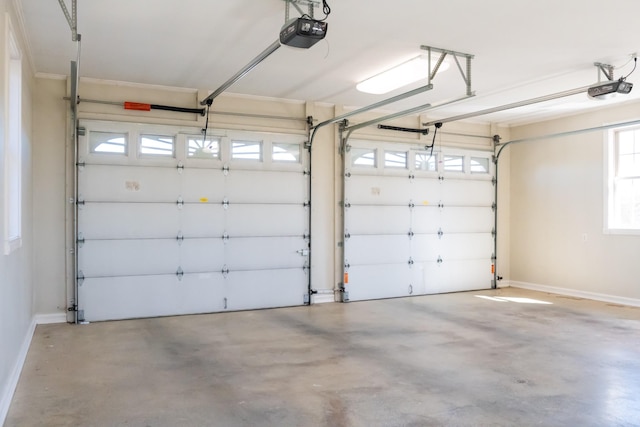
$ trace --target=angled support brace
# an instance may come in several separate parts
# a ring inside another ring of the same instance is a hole
[[[595,62],[594,64],[598,69],[598,81],[602,80],[601,79],[601,74],[604,74],[607,79],[607,80],[612,81],[614,80],[614,68],[612,65]]]
[[[70,14],[66,5],[65,0],[58,0],[60,5],[69,25],[72,32],[72,41],[78,41],[77,26],[77,0],[72,0],[72,13]]]
[[[471,88],[471,61],[474,57],[474,55],[448,50],[422,45],[421,49],[427,51],[429,66],[429,70],[428,83],[431,84],[431,83],[447,55],[452,55],[466,85],[466,96],[472,96],[473,92]],[[441,54],[440,55],[434,67],[431,66],[432,54],[433,52]],[[466,62],[464,70],[460,62],[460,58],[464,58]]]

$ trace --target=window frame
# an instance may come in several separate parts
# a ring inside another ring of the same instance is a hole
[[[3,229],[4,243],[4,254],[8,255],[20,248],[22,244],[22,171],[22,53],[9,14],[5,13],[5,20],[5,108],[4,161],[4,201]]]
[[[633,131],[639,133],[638,138],[640,138],[640,125],[633,125],[631,126],[618,127],[611,129],[605,133],[604,144],[604,196],[604,211],[603,215],[604,221],[603,228],[605,234],[640,235],[640,223],[635,227],[629,227],[617,221],[619,215],[619,211],[617,202],[616,183],[620,180],[637,180],[640,184],[640,173],[636,176],[618,177],[619,147],[619,141],[618,136],[621,132],[628,131]],[[634,151],[634,155],[640,155],[640,151]]]

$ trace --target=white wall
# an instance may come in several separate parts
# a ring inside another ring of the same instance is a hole
[[[32,124],[31,105],[33,74],[27,55],[23,55],[22,124],[22,246],[8,255],[0,254],[0,424],[4,421],[33,330],[33,299],[32,262],[33,241],[31,228],[32,218],[32,152],[33,144],[31,130]],[[14,31],[18,36],[24,54],[25,50],[21,37],[21,22],[14,10],[12,2],[7,0],[0,0],[0,47],[1,52],[0,81],[5,82],[5,12],[9,13]],[[0,83],[0,149],[0,165],[4,165],[5,123],[5,85]],[[4,173],[0,173],[0,216],[4,214]],[[0,227],[0,239],[4,241],[4,228]]]
[[[511,280],[520,285],[549,290],[556,288],[565,293],[609,299],[615,301],[640,304],[640,236],[603,234],[604,194],[604,142],[607,132],[597,131],[564,137],[517,144],[506,149],[511,151]],[[640,119],[640,102],[615,108],[601,109],[591,113],[511,129],[512,137],[516,139],[582,129],[630,120]]]

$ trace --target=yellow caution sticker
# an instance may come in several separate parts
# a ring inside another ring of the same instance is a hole
[[[208,198],[204,197],[203,197],[199,199],[201,203],[206,203],[208,202]]]
[[[429,202],[426,200],[425,200],[422,202],[424,206],[429,205]]]

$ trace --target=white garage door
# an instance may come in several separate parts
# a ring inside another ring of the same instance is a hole
[[[461,150],[442,150],[433,153],[392,144],[353,141],[348,148],[345,158],[345,231],[344,250],[345,256],[344,299],[351,301],[492,288],[492,274],[494,211],[493,165],[490,153]]]
[[[159,316],[302,305],[308,292],[308,238],[309,230],[307,156],[303,136],[264,134],[229,131],[208,136],[204,145],[199,129],[192,129],[87,121],[80,124],[86,129],[79,142],[78,196],[78,319],[87,321]]]

